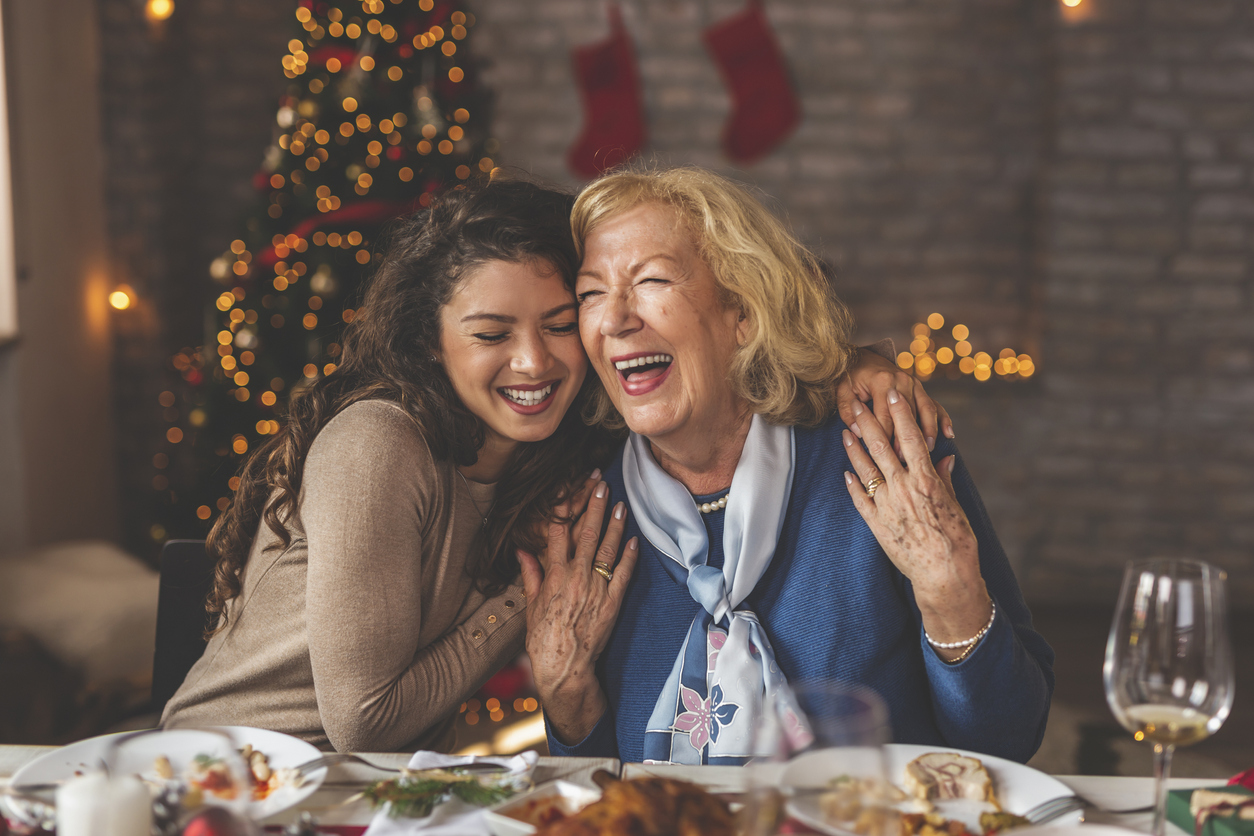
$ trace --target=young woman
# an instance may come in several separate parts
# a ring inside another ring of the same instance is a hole
[[[292,403],[284,431],[245,463],[235,503],[216,525],[207,544],[218,562],[209,608],[220,620],[206,650],[166,708],[162,724],[240,724],[275,729],[336,750],[451,749],[456,710],[489,676],[524,649],[525,603],[515,549],[539,552],[554,509],[620,441],[584,423],[580,412],[598,383],[581,348],[573,283],[578,263],[568,223],[572,197],[527,182],[500,180],[456,190],[401,225],[353,323],[345,329],[343,363]],[[894,381],[882,366],[863,381],[884,396]]]

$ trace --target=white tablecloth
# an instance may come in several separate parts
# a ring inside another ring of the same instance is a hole
[[[282,813],[268,820],[267,825],[294,821],[300,809],[312,812],[321,824],[366,825],[370,819],[370,807],[363,802],[343,803],[361,789],[363,781],[388,775],[358,765],[346,764],[331,767],[323,787],[295,810]],[[1152,801],[1153,779],[1140,777],[1058,775],[1059,779],[1085,798],[1105,808],[1120,809],[1146,805]],[[591,775],[600,768],[618,774],[619,764],[616,760],[595,758],[548,758],[540,758],[535,775],[536,784],[559,778],[586,786],[593,786]],[[53,751],[54,747],[0,745],[0,785],[7,783],[7,778],[27,763],[45,753]],[[1091,809],[1085,813],[1089,823],[1113,824],[1148,833],[1153,814],[1112,815]],[[411,756],[402,753],[365,753],[364,757],[383,766],[402,767]],[[1217,785],[1216,779],[1172,778],[1170,788],[1183,788]],[[1193,836],[1169,823],[1168,832],[1174,836]]]

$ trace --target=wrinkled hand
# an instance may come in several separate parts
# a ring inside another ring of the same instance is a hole
[[[978,543],[951,484],[955,456],[947,456],[934,468],[924,438],[902,396],[891,390],[886,397],[901,449],[901,458],[895,453],[877,418],[857,403],[854,411],[866,450],[847,429],[842,436],[856,474],[844,473],[851,499],[892,562],[911,581],[928,634],[939,642],[958,641],[972,637],[987,621],[992,607],[979,568]],[[871,493],[865,487],[881,479]],[[947,659],[956,656],[961,650],[948,653]]]
[[[952,440],[954,436],[952,420],[945,409],[928,395],[920,381],[888,360],[871,351],[858,351],[857,362],[840,381],[837,387],[837,408],[842,418],[860,438],[862,433],[855,419],[854,403],[872,403],[875,417],[889,440],[893,442],[895,450],[901,455],[900,441],[895,436],[894,418],[889,414],[888,391],[896,391],[904,398],[913,414],[917,416],[928,450],[932,450],[939,431]]]
[[[604,538],[600,537],[610,486],[599,481],[588,500],[586,513],[571,523],[550,523],[548,530],[548,545],[542,560],[523,552],[518,553],[527,599],[527,644],[537,688],[553,731],[563,742],[574,743],[586,737],[606,709],[607,702],[595,674],[596,661],[605,648],[623,600],[639,552],[636,537],[628,542],[619,561],[618,552],[626,515],[624,503],[616,504]],[[609,566],[613,577],[608,581],[593,568],[596,561]],[[558,517],[569,517],[571,508],[559,506]]]

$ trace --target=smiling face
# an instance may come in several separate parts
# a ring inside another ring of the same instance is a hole
[[[441,362],[460,400],[488,427],[485,448],[506,455],[517,442],[541,441],[554,433],[581,386],[588,366],[579,339],[575,301],[558,270],[544,260],[520,262],[490,261],[469,270],[441,312]]]
[[[714,276],[697,251],[690,233],[673,208],[648,202],[596,226],[586,237],[584,258],[577,280],[580,332],[585,348],[613,403],[631,428],[673,455],[702,437],[716,440],[745,421],[745,405],[730,386],[727,373],[733,355],[744,335],[744,325],[738,309],[724,305]]]

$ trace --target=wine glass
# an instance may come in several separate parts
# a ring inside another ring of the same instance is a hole
[[[869,806],[879,802],[870,796],[886,783],[882,746],[891,739],[888,709],[876,692],[861,685],[827,682],[803,682],[792,685],[791,693],[769,694],[754,727],[753,750],[757,755],[746,767],[747,800],[741,814],[745,836],[768,836],[777,833],[787,813],[809,824],[826,819],[819,796],[830,789],[831,779],[844,776],[858,780],[845,787],[846,802]]]
[[[1139,740],[1149,740],[1154,744],[1155,802],[1154,835],[1163,836],[1166,819],[1166,785],[1174,747],[1194,744],[1220,729],[1233,705],[1234,675],[1227,623],[1224,571],[1200,561],[1162,558],[1128,563],[1107,644],[1103,673],[1106,697],[1115,718]]]

